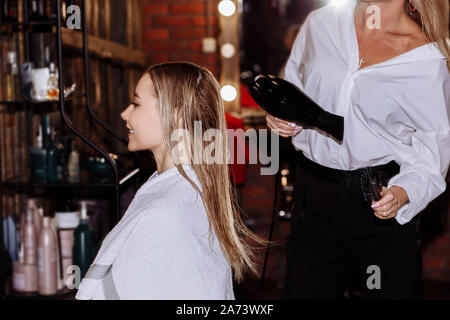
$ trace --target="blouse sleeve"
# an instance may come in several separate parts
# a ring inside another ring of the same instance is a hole
[[[450,131],[445,131],[435,132],[417,131],[412,137],[412,147],[414,156],[407,159],[400,165],[400,172],[389,181],[387,188],[396,185],[402,187],[407,193],[409,198],[409,202],[401,207],[397,213],[396,219],[400,224],[404,224],[410,221],[417,214],[427,207],[427,205],[445,191],[446,187],[446,182],[445,180],[450,162]]]
[[[297,36],[292,49],[290,55],[286,64],[285,73],[285,80],[286,80],[294,84],[302,90],[304,90],[303,85],[301,80],[301,76],[299,68],[302,60],[308,36],[310,24],[310,14],[302,26]]]
[[[450,96],[449,76],[443,85],[437,86],[430,90],[433,97],[429,99],[417,99],[414,110],[421,110],[416,113],[416,130],[411,137],[411,145],[410,152],[403,156],[399,174],[392,177],[387,186],[389,188],[394,185],[402,187],[407,193],[409,198],[409,202],[401,207],[397,213],[396,220],[402,225],[410,221],[419,213],[426,208],[428,204],[436,198],[446,190],[446,178],[450,162],[450,155],[449,94]],[[427,102],[435,105],[427,107]]]
[[[302,90],[304,91],[304,87],[301,79],[302,77],[301,73],[300,64],[303,58],[305,48],[309,32],[310,25],[311,13],[305,21],[300,30],[295,41],[289,58],[286,64],[285,73],[285,80],[286,80],[292,83]],[[307,135],[306,130],[309,129],[304,128],[299,134],[292,136],[291,142],[295,140],[297,145],[301,145],[306,143],[307,139]]]

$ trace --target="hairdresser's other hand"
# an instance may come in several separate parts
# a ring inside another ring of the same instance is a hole
[[[266,117],[266,121],[269,128],[276,132],[279,135],[285,138],[290,137],[294,135],[296,135],[302,131],[302,127],[295,124],[275,117],[268,114]]]
[[[402,188],[398,186],[394,185],[388,189],[383,185],[381,194],[382,198],[378,202],[372,201],[372,206],[374,213],[376,217],[383,220],[388,219],[395,218],[399,209],[404,205],[409,202],[409,198],[407,192]]]

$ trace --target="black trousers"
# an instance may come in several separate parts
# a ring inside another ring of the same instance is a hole
[[[370,204],[365,203],[361,194],[359,175],[350,175],[340,183],[330,181],[307,172],[299,165],[296,170],[293,217],[290,233],[287,240],[287,267],[285,289],[285,299],[342,299],[346,291],[354,289],[361,292],[369,299],[420,299],[422,253],[419,239],[420,235],[418,216],[407,224],[401,225],[394,219],[380,220],[374,214]]]

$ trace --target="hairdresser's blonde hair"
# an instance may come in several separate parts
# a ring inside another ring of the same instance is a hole
[[[190,159],[194,159],[194,153],[204,150],[205,146],[211,142],[200,141],[201,145],[193,145],[199,141],[194,141],[194,121],[201,121],[202,125],[201,137],[207,129],[218,129],[224,138],[226,135],[226,126],[223,102],[220,95],[220,86],[210,71],[191,63],[175,62],[151,66],[147,71],[154,85],[156,95],[159,100],[164,144],[172,159],[174,150],[178,148],[177,141],[172,141],[171,135],[179,126],[181,117],[182,127],[189,133],[187,151]],[[192,164],[201,185],[202,192],[186,174],[177,158],[173,160],[179,171],[201,195],[208,217],[211,237],[211,228],[213,227],[223,252],[234,272],[234,279],[240,282],[247,268],[257,273],[257,250],[268,243],[251,232],[244,224],[238,210],[230,178],[229,168],[227,162],[227,139],[223,139],[224,147],[218,150],[223,160],[222,164],[209,164],[202,160],[200,164]]]
[[[413,12],[410,7],[409,0],[405,0],[405,9],[412,18],[421,26],[424,33],[428,40],[432,42],[436,42],[440,50],[447,57],[447,66],[450,72],[450,51],[449,28],[449,0],[411,0],[411,5],[417,9]]]

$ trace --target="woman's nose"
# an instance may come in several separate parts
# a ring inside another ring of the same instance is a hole
[[[128,121],[129,112],[130,108],[130,106],[128,106],[121,114],[121,116],[122,120],[127,121]]]

